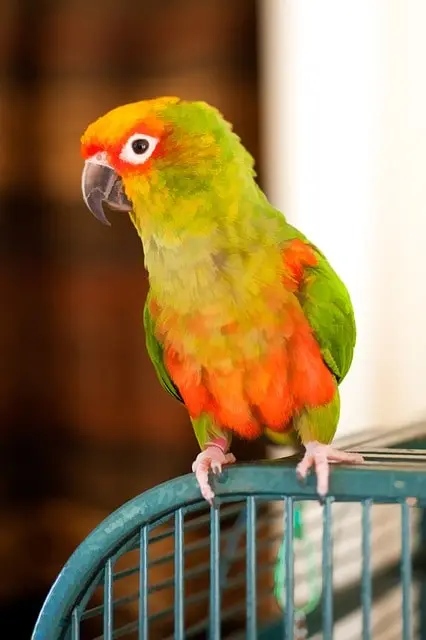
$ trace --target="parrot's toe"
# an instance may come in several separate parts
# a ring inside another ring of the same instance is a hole
[[[215,495],[213,491],[208,482],[203,482],[199,480],[198,481],[198,482],[202,496],[210,505],[212,505]]]
[[[236,462],[236,458],[235,457],[232,453],[227,453],[225,457],[225,464],[232,464]]]
[[[215,495],[209,483],[209,473],[210,471],[216,475],[221,473],[223,465],[234,463],[236,459],[234,455],[230,453],[226,454],[217,446],[210,446],[200,453],[192,465],[192,469],[195,474],[202,495],[205,500],[211,504],[212,504]]]
[[[306,444],[306,451],[302,461],[296,466],[296,472],[299,479],[305,479],[310,469],[315,466],[317,478],[317,492],[322,498],[328,493],[329,483],[329,463],[363,464],[364,459],[360,454],[356,453],[342,451],[335,449],[330,446],[313,441]]]
[[[214,461],[214,459],[211,463],[211,470],[215,475],[219,475],[222,471],[222,463],[218,461]]]

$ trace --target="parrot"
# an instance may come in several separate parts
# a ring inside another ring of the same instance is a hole
[[[311,471],[315,471],[317,495],[324,497],[329,491],[330,463],[362,464],[361,454],[339,450],[332,446],[340,415],[339,387],[351,367],[356,340],[356,327],[352,300],[346,287],[321,250],[311,242],[272,205],[258,184],[255,162],[230,123],[217,108],[201,100],[186,100],[171,95],[117,106],[89,124],[80,139],[83,164],[81,189],[84,203],[99,221],[110,224],[103,207],[128,214],[141,241],[150,286],[142,309],[147,351],[159,381],[166,391],[185,406],[200,449],[192,467],[203,498],[212,505],[215,497],[210,477],[236,461],[230,450],[233,436],[248,441],[264,436],[274,442],[297,441],[303,454],[295,469],[299,481],[304,481]]]

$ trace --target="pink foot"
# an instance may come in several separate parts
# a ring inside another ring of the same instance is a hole
[[[206,501],[212,504],[215,495],[209,483],[209,472],[211,471],[215,474],[220,474],[222,471],[222,465],[235,463],[236,459],[234,455],[230,453],[225,453],[217,446],[208,446],[205,450],[200,453],[192,464],[192,470],[195,474],[202,495]]]
[[[302,461],[296,466],[296,472],[299,479],[305,479],[311,467],[315,467],[317,478],[317,492],[322,498],[328,493],[329,481],[329,463],[362,464],[364,460],[361,454],[341,451],[333,448],[329,445],[322,444],[316,441],[312,441],[305,445],[306,451]]]

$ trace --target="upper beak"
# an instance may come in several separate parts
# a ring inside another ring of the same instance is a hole
[[[96,155],[86,160],[82,174],[82,193],[85,204],[98,220],[105,224],[111,225],[105,215],[103,208],[103,202],[107,203],[110,207],[124,212],[128,212],[132,210],[132,204],[125,194],[121,178],[117,174],[108,162],[105,152],[96,154]]]

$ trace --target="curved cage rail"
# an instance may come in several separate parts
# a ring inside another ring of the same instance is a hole
[[[296,479],[294,458],[229,467],[220,478],[213,480],[217,497],[215,507],[210,509],[201,498],[192,474],[160,485],[128,502],[97,527],[71,556],[51,589],[36,624],[31,640],[111,640],[121,638],[147,640],[245,638],[249,640],[311,637],[319,631],[324,640],[335,638],[406,640],[417,637],[421,616],[412,612],[422,591],[412,576],[412,558],[421,530],[422,508],[426,501],[426,456],[423,451],[379,450],[365,452],[366,464],[360,468],[341,467],[332,469],[330,494],[321,506],[317,501],[314,476],[302,485]],[[387,597],[395,619],[391,624],[380,608]]]

